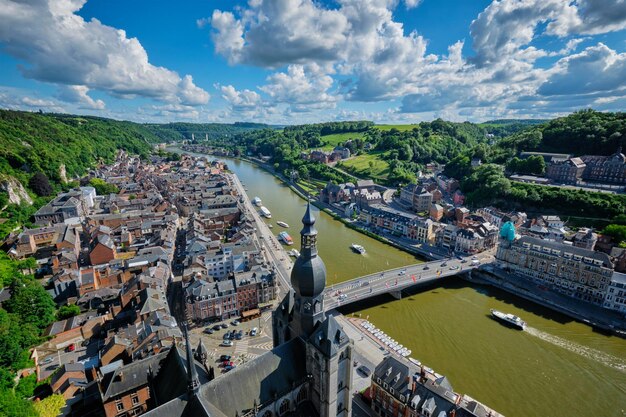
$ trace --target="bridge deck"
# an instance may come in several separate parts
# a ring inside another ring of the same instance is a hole
[[[386,293],[396,293],[413,286],[429,283],[438,279],[472,270],[492,260],[492,256],[485,253],[472,258],[468,257],[462,259],[454,258],[443,260],[439,260],[402,267],[360,277],[326,288],[324,296],[324,309],[328,311],[338,307]]]

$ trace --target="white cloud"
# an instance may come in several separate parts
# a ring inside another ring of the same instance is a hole
[[[423,0],[405,0],[405,4],[407,9],[410,9],[415,8],[418,6],[419,6],[422,1]]]
[[[259,88],[264,92],[276,103],[283,103],[288,104],[293,112],[300,112],[318,109],[335,108],[338,97],[328,91],[333,86],[333,78],[319,71],[320,67],[313,64],[308,66],[298,65],[289,65],[286,72],[280,72],[270,75],[267,79],[267,84]]]
[[[105,104],[103,100],[95,100],[87,94],[90,90],[85,86],[74,85],[72,86],[64,86],[60,87],[57,96],[60,100],[72,103],[79,103],[80,108],[100,110],[105,109]]]
[[[140,96],[173,103],[202,104],[209,100],[208,93],[194,85],[190,76],[180,77],[177,73],[166,68],[153,65],[149,62],[147,53],[136,38],[127,38],[125,31],[105,25],[96,19],[86,21],[77,14],[87,0],[36,0],[29,2],[19,2],[12,0],[0,0],[0,39],[6,52],[28,64],[20,68],[24,76],[41,81],[71,86],[83,86],[89,89],[101,90],[118,97],[131,97]]]
[[[538,88],[538,93],[543,96],[558,96],[600,93],[604,92],[613,95],[626,95],[626,53],[618,53],[600,42],[597,46],[587,48],[580,53],[563,58],[555,64],[555,70],[547,80]]]

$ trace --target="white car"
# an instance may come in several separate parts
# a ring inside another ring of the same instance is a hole
[[[233,342],[230,340],[223,340],[223,342],[219,345],[225,347],[229,347],[233,346]]]

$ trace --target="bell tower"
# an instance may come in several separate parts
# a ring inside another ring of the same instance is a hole
[[[305,215],[302,219],[303,227],[300,232],[301,238],[301,254],[296,260],[291,273],[291,284],[294,290],[294,302],[293,319],[290,324],[292,337],[301,336],[306,339],[312,334],[315,329],[325,318],[323,303],[323,293],[326,282],[326,267],[317,252],[317,231],[314,225],[316,220],[313,215],[310,203],[308,203]]]

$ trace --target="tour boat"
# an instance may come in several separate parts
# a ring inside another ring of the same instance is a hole
[[[501,322],[515,327],[521,330],[525,330],[526,326],[526,322],[517,316],[509,313],[504,313],[494,309],[491,309],[491,313],[492,317]]]
[[[257,206],[260,206],[262,202],[262,201],[257,195],[252,201],[253,204]]]
[[[284,243],[288,245],[292,245],[294,243],[292,238],[291,237],[287,232],[283,231],[278,234],[279,239],[283,241]]]
[[[289,225],[285,222],[281,221],[277,221],[277,223],[278,225],[283,227],[285,228],[289,228]]]
[[[271,213],[266,207],[262,206],[260,208],[261,215],[267,218],[272,218]]]
[[[361,254],[365,254],[365,250],[363,246],[356,244],[353,243],[351,246],[351,249],[357,253]]]

